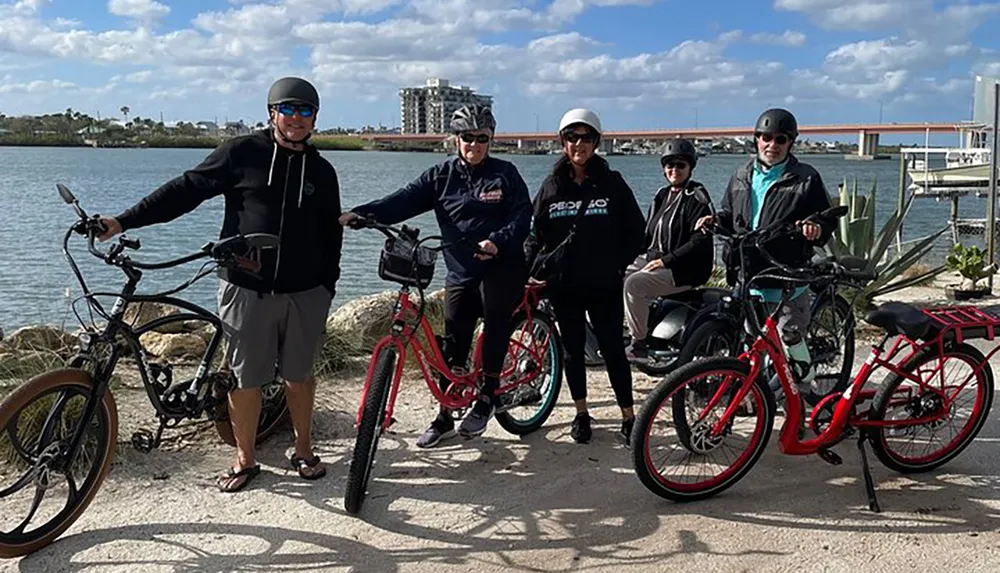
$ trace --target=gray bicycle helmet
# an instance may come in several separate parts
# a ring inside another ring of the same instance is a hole
[[[309,105],[317,109],[320,107],[320,100],[318,92],[312,84],[302,78],[294,77],[285,77],[274,82],[268,92],[267,101],[268,107],[284,103],[302,104]]]
[[[690,140],[677,138],[666,142],[661,149],[661,167],[665,166],[668,161],[673,158],[679,158],[684,160],[689,164],[692,169],[697,165],[697,152],[693,144]]]
[[[797,137],[798,133],[797,123],[796,119],[792,113],[784,109],[778,108],[773,108],[767,110],[760,115],[755,126],[755,133],[776,134],[785,134],[793,139]]]
[[[488,129],[495,132],[497,124],[490,107],[478,104],[466,105],[456,110],[452,116],[450,124],[450,128],[453,133],[458,133],[482,129]]]

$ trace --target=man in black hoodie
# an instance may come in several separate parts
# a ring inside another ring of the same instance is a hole
[[[230,493],[242,489],[261,469],[255,461],[255,437],[262,404],[261,387],[273,379],[276,367],[286,382],[288,404],[295,433],[295,451],[289,462],[304,479],[318,479],[327,472],[311,448],[311,420],[315,387],[312,370],[339,275],[343,231],[336,218],[340,215],[339,183],[334,168],[308,141],[319,109],[319,95],[313,86],[302,78],[286,77],[275,82],[269,91],[267,104],[271,128],[251,135],[230,139],[214,150],[201,164],[167,183],[115,218],[102,219],[108,230],[100,239],[105,240],[120,232],[169,221],[191,211],[204,201],[222,194],[226,201],[220,239],[240,234],[265,233],[279,236],[279,247],[272,252],[260,252],[260,269],[256,276],[233,270],[220,269],[219,309],[227,343],[226,360],[236,377],[238,388],[229,393],[229,408],[238,452],[237,463],[218,479],[219,490]]]

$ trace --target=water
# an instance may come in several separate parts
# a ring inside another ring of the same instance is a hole
[[[68,305],[81,291],[61,251],[62,236],[75,217],[70,207],[61,202],[54,185],[59,181],[74,191],[87,213],[116,214],[205,157],[210,150],[178,149],[0,148],[0,163],[6,167],[0,174],[0,292],[0,327],[8,332],[20,325],[45,323],[69,326],[76,324]],[[445,157],[442,153],[322,152],[339,171],[343,206],[347,208],[391,192],[418,175],[422,170]],[[223,199],[219,196],[173,222],[129,232],[143,243],[134,259],[154,261],[184,255],[217,238],[223,212]],[[377,277],[377,256],[384,237],[375,231],[346,231],[341,273],[335,306],[357,296],[394,288]],[[832,156],[804,156],[822,175],[831,195],[844,177],[857,177],[864,190],[877,180],[880,187],[878,210],[880,222],[895,208],[899,160],[855,162]],[[611,166],[622,172],[645,212],[656,189],[664,182],[656,156],[610,156]],[[118,290],[124,275],[88,254],[84,240],[74,235],[69,245],[92,290]],[[695,173],[718,204],[731,174],[746,157],[718,155],[701,159]],[[906,223],[904,239],[924,235],[945,225],[949,214],[949,203],[919,198]],[[147,272],[139,286],[140,293],[169,289],[194,275],[201,262],[167,270]],[[501,156],[516,163],[533,196],[555,160],[555,156]],[[183,292],[183,296],[214,311],[217,281],[210,275]],[[985,200],[964,199],[963,216],[983,216]],[[425,214],[410,222],[425,234],[437,232],[432,214]],[[443,263],[439,264],[433,289],[442,285]],[[947,247],[947,234],[940,242]]]

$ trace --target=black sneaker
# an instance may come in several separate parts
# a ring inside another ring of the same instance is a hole
[[[635,340],[631,345],[626,348],[626,357],[631,362],[640,361],[644,361],[648,359],[648,347],[644,338],[640,340]]]
[[[576,415],[572,423],[571,430],[571,436],[576,443],[589,443],[592,436],[591,421],[592,420],[588,413],[581,413]]]
[[[634,428],[635,418],[627,418],[623,419],[620,432],[624,439],[626,447],[630,447],[630,440],[631,434]]]

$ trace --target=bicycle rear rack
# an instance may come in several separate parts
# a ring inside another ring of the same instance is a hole
[[[1000,318],[973,306],[952,306],[950,307],[938,307],[922,309],[922,312],[930,318],[940,330],[940,335],[942,339],[953,336],[956,342],[960,343],[967,339],[982,339],[993,340],[1000,326]]]

